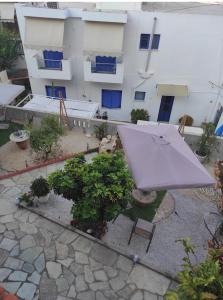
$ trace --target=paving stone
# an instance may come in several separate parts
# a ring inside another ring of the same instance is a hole
[[[113,278],[117,276],[118,272],[117,269],[115,269],[111,267],[105,266],[104,269],[106,272],[109,278]]]
[[[104,270],[97,270],[99,271],[95,271],[94,274],[96,281],[107,281],[108,279],[106,274]]]
[[[72,284],[70,288],[67,296],[71,298],[75,298],[76,296],[76,292],[74,284],[73,286]]]
[[[44,248],[44,252],[45,254],[46,260],[50,260],[54,261],[56,257],[56,249],[54,245],[52,245],[46,248]]]
[[[81,236],[80,236],[72,243],[72,247],[73,247],[75,251],[80,251],[85,253],[88,254],[90,253],[93,243],[93,242],[88,239]]]
[[[39,289],[40,291],[39,300],[56,300],[57,298],[57,290],[56,281],[54,279],[50,279],[45,275],[47,274],[43,274],[43,276],[41,278]],[[49,292],[50,290],[50,294]]]
[[[33,223],[38,217],[39,216],[33,213],[30,213],[28,219],[29,223]]]
[[[145,267],[138,265],[136,265],[133,269],[129,276],[128,281],[128,283],[135,283],[138,289],[143,289],[151,292],[155,294],[164,295],[166,292],[170,283],[170,280],[163,276]]]
[[[89,285],[91,290],[96,291],[101,290],[105,290],[109,289],[109,285],[108,282],[96,282],[92,283]]]
[[[84,266],[76,263],[75,262],[71,264],[70,269],[72,273],[76,275],[76,276],[84,273]]]
[[[144,291],[144,298],[142,299],[147,300],[160,300],[162,299],[158,299],[158,296],[147,291]]]
[[[73,261],[73,259],[72,259],[68,257],[68,258],[61,260],[57,260],[59,263],[67,267],[68,269],[69,267]]]
[[[40,255],[37,259],[36,259],[34,263],[36,270],[40,273],[44,270],[45,266],[45,258],[43,253],[41,254]]]
[[[0,233],[3,233],[5,231],[6,227],[2,224],[0,224]]]
[[[0,268],[0,282],[4,281],[8,276],[11,272],[11,270],[6,268]]]
[[[35,225],[28,223],[21,223],[20,226],[21,231],[22,231],[28,234],[33,234],[37,233],[37,229]]]
[[[71,271],[65,267],[63,267],[63,275],[65,279],[66,277],[66,279],[68,282],[70,286],[74,281],[75,277]]]
[[[122,290],[118,291],[118,295],[124,298],[125,299],[129,299],[131,294],[133,293],[134,289],[132,289],[130,285],[126,285],[128,286],[125,286]]]
[[[102,269],[103,267],[104,266],[100,263],[96,261],[90,257],[89,256],[90,268],[92,271]]]
[[[64,292],[62,291],[67,291],[69,289],[69,285],[66,279],[64,278],[58,278],[56,281],[57,289],[59,293]]]
[[[25,233],[20,230],[21,229],[16,229],[15,231],[14,229],[15,236],[16,234],[17,239],[21,239],[24,235],[25,237]]]
[[[34,268],[32,264],[28,263],[24,263],[22,270],[26,272],[31,274],[32,273],[34,272]]]
[[[72,246],[70,245],[68,245],[68,256],[72,258],[76,257],[75,256],[75,252]]]
[[[73,242],[79,235],[76,233],[69,230],[65,230],[59,237],[57,240],[59,242],[63,244],[69,244]]]
[[[2,266],[8,257],[8,252],[6,250],[0,249],[0,266]]]
[[[128,273],[124,272],[125,271],[120,270],[118,276],[119,279],[126,281],[128,278]]]
[[[114,265],[118,257],[118,255],[113,251],[107,248],[96,243],[95,243],[93,247],[92,248],[90,255],[92,258],[101,263],[104,265],[106,265],[110,266]]]
[[[9,255],[14,257],[19,255],[20,249],[18,245],[14,247],[10,253],[11,254]]]
[[[47,228],[47,230],[51,232],[53,234],[62,234],[64,230],[64,228],[57,224],[46,219],[42,218],[38,218],[33,224],[35,224],[35,226],[45,229]]]
[[[84,292],[78,293],[77,298],[79,300],[95,300],[95,293],[92,291],[88,291]]]
[[[22,271],[13,271],[15,272],[11,273],[8,279],[8,280],[13,281],[26,281],[27,276],[28,274]]]
[[[56,279],[61,275],[62,271],[61,264],[51,261],[49,262],[47,262],[46,267],[50,278]]]
[[[171,290],[175,290],[177,288],[178,284],[177,282],[172,280],[170,285],[168,289]]]
[[[19,228],[19,226],[18,222],[14,221],[16,222],[10,222],[6,224],[7,229],[10,230],[14,230],[18,228]]]
[[[76,263],[83,264],[87,264],[89,263],[88,258],[89,257],[85,254],[81,252],[77,251],[75,254],[75,259]]]
[[[19,220],[21,222],[27,222],[29,215],[30,214],[29,211],[25,210],[18,210],[14,215],[15,219]]]
[[[94,282],[94,276],[92,271],[90,270],[89,265],[85,265],[84,268],[84,272],[85,280],[87,283],[91,283]]]
[[[20,241],[20,249],[23,250],[28,248],[33,247],[37,244],[36,243],[33,237],[34,236],[29,235],[25,235]]]
[[[114,278],[109,281],[111,286],[114,291],[117,291],[121,289],[125,286],[125,284],[124,280],[121,279],[117,277],[115,278]]]
[[[130,299],[133,300],[143,300],[143,295],[142,291],[136,291],[132,296]]]
[[[28,277],[28,281],[29,281],[37,285],[39,284],[41,276],[40,275],[37,271],[34,271],[31,276]]]
[[[21,283],[22,282],[1,282],[1,287],[3,287],[7,292],[15,294],[17,291]]]
[[[33,248],[29,248],[24,250],[19,257],[26,262],[30,263],[34,263],[32,262],[39,256],[43,249],[41,248],[43,247],[31,247]]]
[[[76,288],[76,291],[79,292],[86,291],[88,288],[87,284],[85,283],[84,276],[82,275],[80,275],[76,277],[76,286],[75,284]]]
[[[121,255],[120,255],[117,262],[117,267],[123,271],[128,273],[132,270],[133,264],[131,260]]]
[[[57,259],[63,259],[67,258],[68,254],[68,249],[67,245],[64,245],[60,243],[56,242],[56,249],[57,255]]]
[[[55,299],[60,300],[70,300],[72,299],[67,297],[61,296],[60,295]]]
[[[45,247],[49,247],[52,239],[52,233],[50,232],[45,228],[41,228],[39,229],[41,236],[42,234],[42,238],[45,240],[43,242]]]
[[[96,293],[96,300],[108,300],[108,298],[104,296],[102,292],[98,291]]]
[[[23,284],[20,288],[17,293],[17,295],[23,299],[28,300],[32,300],[34,296],[36,290],[36,286],[34,284],[30,283],[23,283]]]
[[[0,223],[4,224],[7,223],[15,221],[14,220],[14,218],[12,214],[8,214],[4,216],[1,216],[0,219]],[[3,206],[2,204],[1,206]]]
[[[12,240],[15,239],[15,233],[12,231],[5,231],[4,233],[4,237]]]
[[[6,250],[11,251],[15,246],[18,242],[17,241],[6,238],[3,238],[3,239],[0,244],[0,248]]]
[[[8,268],[15,270],[21,270],[24,263],[23,261],[13,257],[8,257],[4,265],[7,269]]]
[[[10,201],[6,200],[7,196],[6,194],[2,195],[1,196],[1,201],[0,212],[0,216],[4,216],[5,215],[14,213],[17,209],[16,205]],[[0,219],[0,223],[3,223],[2,219]],[[11,222],[11,220],[7,221],[5,223]]]
[[[103,294],[110,300],[115,300],[119,299],[119,298],[114,291],[110,289],[111,290],[107,290],[103,291]]]

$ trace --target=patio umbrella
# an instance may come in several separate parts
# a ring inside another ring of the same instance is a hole
[[[130,169],[138,189],[145,191],[155,190],[172,189],[208,186],[212,185],[216,182],[213,179],[199,161],[173,125],[148,125],[144,126],[136,125],[118,125],[118,131]]]

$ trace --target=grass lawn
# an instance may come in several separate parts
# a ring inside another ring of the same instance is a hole
[[[15,131],[17,129],[22,129],[23,127],[23,125],[14,123],[9,123],[9,128],[7,129],[0,129],[0,146],[1,146],[8,142],[9,141],[9,137],[11,133]],[[8,122],[3,122],[6,123]]]
[[[142,207],[138,206],[136,202],[134,201],[132,205],[133,207],[129,209],[126,210],[123,214],[127,216],[134,221],[138,218],[140,218],[146,220],[150,222],[152,221],[155,215],[157,208],[159,207],[166,192],[167,191],[158,191],[157,194],[157,196],[154,202],[149,204],[146,206]]]

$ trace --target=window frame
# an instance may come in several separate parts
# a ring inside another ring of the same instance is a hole
[[[134,100],[137,101],[145,101],[146,96],[146,92],[144,91],[135,91]],[[144,98],[142,99],[138,99],[136,98],[136,94],[139,94],[140,93],[144,95]]]
[[[151,34],[141,33],[140,35],[139,50],[148,50],[149,48],[149,44],[151,36]],[[159,48],[161,34],[154,34],[153,37],[151,50],[158,50]],[[142,36],[149,36],[147,37],[148,41],[147,39],[147,45],[145,49],[145,47],[141,47],[142,41]]]

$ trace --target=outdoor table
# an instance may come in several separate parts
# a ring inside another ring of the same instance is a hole
[[[29,132],[25,130],[20,130],[16,131],[12,133],[11,132],[10,139],[11,141],[16,143],[19,148],[23,150],[27,149],[28,145],[29,136]]]

